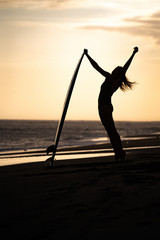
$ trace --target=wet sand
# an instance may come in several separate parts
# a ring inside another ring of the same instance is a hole
[[[113,156],[103,157],[87,158],[76,160],[56,161],[53,169],[47,169],[42,162],[0,167],[0,211],[1,215],[0,232],[1,239],[8,239],[15,237],[19,239],[60,239],[63,237],[66,239],[91,239],[94,237],[116,237],[124,236],[131,239],[148,237],[153,239],[160,236],[159,225],[160,227],[160,149],[158,146],[160,142],[159,138],[149,139],[146,144],[143,140],[128,141],[126,147],[153,146],[153,148],[137,149],[127,149],[127,161],[116,163]]]

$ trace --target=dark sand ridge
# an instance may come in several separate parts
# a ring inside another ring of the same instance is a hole
[[[72,161],[56,161],[54,169],[45,169],[43,163],[24,164],[12,166],[0,167],[0,191],[1,195],[0,202],[1,221],[0,228],[0,235],[1,239],[8,239],[15,237],[19,239],[58,239],[64,237],[67,239],[91,239],[94,237],[104,237],[124,236],[135,239],[138,235],[139,238],[149,237],[153,239],[160,236],[159,228],[160,222],[160,148],[148,148],[128,151],[127,162],[116,163],[113,156],[107,157],[101,157]],[[146,143],[142,144],[143,140],[136,140],[127,142],[127,146],[146,146]],[[147,146],[156,146],[160,143],[158,137],[149,141]]]

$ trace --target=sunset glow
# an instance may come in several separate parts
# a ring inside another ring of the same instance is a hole
[[[51,0],[30,0],[28,1],[8,0],[6,1],[0,1],[0,17],[1,21],[0,26],[1,41],[0,48],[0,73],[1,77],[0,100],[0,105],[1,119],[59,119],[60,117],[66,93],[74,70],[84,48],[88,49],[89,53],[102,68],[110,72],[118,65],[123,66],[131,54],[134,46],[138,46],[139,50],[127,73],[129,80],[137,82],[134,90],[124,93],[118,90],[113,97],[114,113],[115,120],[146,121],[160,121],[160,50],[160,0],[115,0],[111,1],[99,0],[61,0],[57,1]],[[84,57],[77,79],[71,100],[67,116],[67,119],[78,120],[98,120],[97,101],[100,87],[104,79],[100,74],[93,69],[87,59]]]

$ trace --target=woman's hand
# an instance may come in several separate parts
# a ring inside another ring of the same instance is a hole
[[[84,54],[87,55],[88,53],[88,49],[84,49]]]
[[[134,54],[138,52],[139,48],[138,50],[138,47],[134,47],[134,51],[133,52]]]

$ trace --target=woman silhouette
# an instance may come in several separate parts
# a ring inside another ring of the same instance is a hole
[[[135,47],[133,52],[131,56],[123,67],[118,66],[113,70],[111,74],[109,72],[105,71],[89,56],[88,51],[87,49],[84,49],[84,53],[87,57],[94,68],[105,77],[105,80],[101,86],[100,95],[99,93],[98,103],[99,115],[102,123],[107,132],[114,150],[116,161],[124,161],[126,153],[123,149],[121,140],[119,135],[115,127],[115,126],[112,114],[113,110],[112,101],[111,103],[111,98],[114,92],[116,92],[119,87],[123,91],[125,91],[132,88],[135,82],[131,82],[126,78],[125,74],[131,63],[133,59],[133,58],[138,51],[138,47]]]

